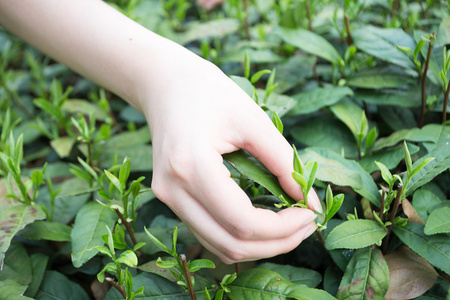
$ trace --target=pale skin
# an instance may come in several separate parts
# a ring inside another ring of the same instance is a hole
[[[15,34],[55,59],[116,94],[141,111],[146,116],[152,135],[154,172],[152,182],[152,188],[155,195],[172,209],[205,247],[227,263],[265,258],[288,252],[296,247],[316,230],[314,210],[321,210],[317,195],[312,191],[308,197],[310,209],[289,208],[276,213],[269,210],[253,208],[249,198],[230,177],[230,173],[224,165],[221,155],[240,149],[247,150],[260,160],[279,180],[285,191],[296,200],[303,200],[300,188],[290,176],[293,169],[293,149],[274,126],[269,118],[248,95],[215,66],[177,44],[157,35],[124,16],[100,0],[0,0],[0,24]]]

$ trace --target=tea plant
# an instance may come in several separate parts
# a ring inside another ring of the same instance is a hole
[[[227,267],[202,248],[187,227],[164,205],[156,199],[149,188],[152,170],[151,138],[144,116],[117,98],[0,29],[0,284],[1,298],[117,299],[164,298],[193,299],[448,299],[450,290],[450,205],[450,128],[448,123],[450,18],[448,2],[440,1],[377,0],[313,1],[227,1],[209,12],[191,2],[182,0],[167,1],[108,1],[112,6],[149,29],[181,44],[217,65],[228,75],[265,111],[276,127],[293,146],[292,176],[305,200],[297,202],[282,189],[277,179],[251,154],[242,150],[222,155],[232,177],[250,197],[256,207],[278,211],[287,207],[308,208],[308,196],[314,188],[322,204],[323,213],[317,213],[317,231],[291,252],[270,259]]]

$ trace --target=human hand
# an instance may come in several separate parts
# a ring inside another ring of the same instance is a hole
[[[224,2],[224,0],[197,0],[197,4],[206,9],[206,10],[210,10],[214,8],[216,6]]]
[[[223,163],[222,154],[232,152],[241,148],[247,150],[260,160],[279,180],[284,190],[296,200],[302,200],[301,190],[292,178],[293,164],[293,149],[274,126],[264,111],[230,79],[212,64],[192,55],[177,63],[176,72],[171,73],[170,81],[161,80],[161,85],[152,88],[149,97],[160,101],[142,101],[147,106],[142,108],[147,117],[152,133],[154,171],[152,186],[153,191],[158,198],[169,206],[184,222],[205,247],[227,263],[265,258],[290,251],[316,230],[315,215],[311,210],[298,208],[288,208],[276,213],[272,211],[253,207],[249,198],[230,177],[230,173]],[[309,194],[309,207],[320,209],[320,203],[314,191]],[[167,66],[164,70],[173,70],[172,66]]]

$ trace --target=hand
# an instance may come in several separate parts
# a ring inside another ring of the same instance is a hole
[[[160,100],[143,102],[149,105],[142,110],[146,113],[152,133],[154,168],[152,188],[156,196],[170,207],[185,223],[203,245],[226,263],[264,258],[287,252],[293,249],[303,240],[315,231],[316,227],[313,221],[316,215],[310,210],[298,208],[289,208],[276,213],[272,211],[253,207],[249,198],[230,177],[230,173],[224,165],[221,154],[232,152],[241,148],[246,149],[256,157],[276,176],[287,193],[297,200],[302,200],[301,189],[290,176],[293,169],[293,151],[289,144],[273,125],[270,119],[262,109],[230,79],[212,64],[192,55],[179,64],[171,79],[160,85],[158,89],[153,88],[151,98]],[[320,209],[320,204],[315,192],[310,192],[309,204]]]
[[[207,10],[211,10],[212,9],[216,6],[224,2],[224,0],[197,0],[197,4],[201,6]]]

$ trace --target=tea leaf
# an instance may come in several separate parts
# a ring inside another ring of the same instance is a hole
[[[76,299],[85,300],[89,299],[89,297],[82,287],[69,279],[64,275],[56,271],[46,271],[43,281],[36,295],[36,299]]]
[[[276,272],[289,281],[293,283],[306,285],[311,288],[315,288],[322,280],[321,274],[316,271],[304,268],[292,266],[293,265],[281,265],[273,263],[267,262],[257,266],[259,268],[271,270]]]
[[[422,220],[426,222],[428,218],[428,216],[432,211],[434,207],[440,203],[441,203],[441,201],[438,196],[437,196],[432,192],[428,190],[424,189],[419,189],[414,193],[413,197],[412,204],[418,214]]]
[[[325,247],[329,250],[342,248],[349,249],[357,249],[366,247],[374,244],[381,240],[387,233],[385,229],[378,223],[376,221],[359,219],[359,220],[346,221],[333,229],[328,236],[325,242]]]
[[[396,147],[392,149],[387,149],[380,151],[374,152],[363,157],[359,162],[359,163],[369,174],[379,169],[376,164],[376,160],[377,161],[383,164],[390,170],[395,169],[398,165],[404,158],[404,152],[403,147]],[[410,154],[414,154],[418,152],[420,148],[416,145],[407,143]]]
[[[38,206],[18,205],[7,209],[0,213],[0,218],[1,222],[0,229],[0,270],[2,270],[5,253],[9,247],[12,240],[14,236],[28,224],[32,223],[36,220],[44,219],[46,216],[44,211]]]
[[[430,235],[436,234],[439,233],[450,233],[450,207],[442,207],[436,209],[432,211],[428,218],[427,222],[424,229],[425,234]]]
[[[336,299],[328,293],[326,291],[317,289],[309,288],[299,288],[297,289],[292,291],[286,296],[290,298],[288,299],[307,300],[314,300],[318,299],[325,300],[331,300]]]
[[[81,99],[67,99],[61,107],[62,110],[71,113],[72,115],[76,115],[78,113],[89,116],[90,114],[94,113],[95,119],[101,121],[106,121],[109,117],[104,110],[97,105],[91,102]]]
[[[28,225],[21,231],[17,234],[22,237],[33,240],[43,240],[58,241],[62,242],[71,240],[70,236],[72,228],[69,226],[61,223],[45,221],[37,221]]]
[[[288,281],[279,274],[270,270],[253,268],[255,269],[246,270],[238,273],[237,278],[228,286],[231,292],[226,295],[231,299],[253,299],[275,299],[277,296],[284,299],[290,292],[298,288],[302,287],[302,285],[292,283]]]
[[[32,297],[34,298],[41,284],[44,277],[45,272],[47,268],[48,260],[49,262],[49,257],[41,253],[37,253],[32,255],[31,254],[30,260],[31,258],[32,270],[32,281],[29,285],[24,295],[27,296]]]
[[[240,22],[236,19],[220,19],[202,23],[198,22],[191,22],[189,27],[187,31],[183,35],[179,43],[186,44],[193,41],[205,39],[215,37],[222,37],[229,34],[237,31],[240,27]]]
[[[348,81],[348,85],[353,87],[372,89],[395,88],[410,85],[416,84],[417,79],[412,77],[400,68],[391,66],[387,67],[373,67],[360,70],[351,77]]]
[[[293,115],[308,114],[319,110],[324,107],[332,105],[338,102],[342,99],[347,96],[352,96],[353,92],[350,88],[346,87],[333,87],[323,88],[319,87],[299,94],[294,95],[291,97],[297,101],[295,105],[289,113],[289,115]]]
[[[425,156],[415,162],[412,167],[414,171],[418,166],[419,166],[428,161],[428,163],[413,176],[412,177],[410,183],[406,188],[406,196],[407,196],[416,189],[427,183],[441,173],[447,170],[450,166],[450,143],[446,143],[438,146],[430,152]],[[436,158],[430,161],[429,158]]]
[[[118,191],[122,194],[124,193],[125,185],[121,183],[117,177],[113,174],[107,170],[104,170],[104,172],[112,184],[116,187]]]
[[[385,299],[413,299],[420,296],[432,287],[436,281],[438,275],[434,268],[424,259],[405,246],[401,246],[394,251],[386,255],[385,258],[389,268],[390,281],[388,290]]]
[[[420,107],[421,104],[420,91],[419,87],[415,86],[409,86],[408,90],[400,89],[382,89],[378,90],[362,89],[358,89],[355,93],[355,98],[365,101],[365,102],[381,106],[382,105],[394,105],[401,108],[408,107]]]
[[[10,247],[6,253],[3,268],[0,273],[0,281],[6,280],[10,279],[22,284],[28,285],[32,280],[32,273],[31,262],[29,257],[25,248],[21,243],[13,242]]]
[[[425,224],[425,223],[420,217],[415,209],[407,199],[403,199],[401,205],[402,203],[402,207],[403,211],[408,218],[408,222],[412,222],[421,224]]]
[[[257,159],[247,152],[242,150],[241,150],[223,155],[224,159],[230,162],[231,164],[238,172],[263,186],[273,194],[277,197],[281,195],[288,201],[292,204],[297,203],[291,197],[284,192],[276,177],[268,171],[266,167],[261,164]]]
[[[189,272],[196,272],[201,269],[205,268],[209,268],[213,269],[215,268],[215,264],[211,261],[207,259],[197,259],[193,261],[188,263],[188,266]]]
[[[34,299],[22,295],[24,294],[24,293],[27,288],[27,285],[23,285],[12,280],[7,279],[9,280],[0,281],[0,289],[2,292],[2,299],[11,300],[15,300],[19,299],[21,300]]]
[[[133,251],[129,250],[125,250],[127,251],[122,252],[115,262],[118,263],[122,263],[127,265],[131,267],[133,267],[137,266],[138,260],[136,255]]]
[[[350,261],[346,269],[337,294],[337,299],[383,299],[389,287],[389,271],[388,266],[380,250],[371,248],[366,248],[357,251]]]
[[[356,47],[361,50],[382,60],[384,60],[397,65],[411,69],[415,69],[413,62],[398,49],[397,45],[414,49],[416,45],[415,40],[399,28],[380,28],[372,26],[363,26],[365,27],[358,28],[352,31],[352,37]]]
[[[341,186],[350,186],[359,194],[368,199],[378,207],[380,204],[380,196],[376,185],[372,178],[357,162],[343,158],[338,154],[326,148],[307,148],[301,155],[302,162],[317,161],[318,165],[318,169],[316,175],[317,179],[335,184]]]
[[[96,202],[89,202],[83,206],[77,214],[71,234],[72,248],[72,259],[73,265],[77,268],[79,267],[96,255],[98,251],[92,250],[90,249],[96,246],[102,246],[104,243],[102,235],[107,233],[107,227],[112,228],[117,218],[116,213]]]
[[[448,242],[450,239],[450,234],[436,234],[428,237],[423,231],[424,225],[416,223],[409,223],[404,226],[394,226],[392,230],[395,234],[402,242],[437,268],[442,270],[448,274],[450,274],[450,245]]]
[[[330,62],[335,65],[338,65],[339,59],[341,59],[340,55],[332,45],[325,39],[323,37],[312,32],[301,28],[292,29],[283,27],[279,27],[274,31],[278,35],[287,43],[297,47],[306,52],[317,56],[322,58]]]
[[[125,188],[127,180],[130,174],[131,168],[131,163],[129,158],[127,157],[125,157],[125,158],[119,172],[119,181],[122,187],[123,186]]]
[[[354,103],[350,101],[342,101],[330,107],[331,110],[335,116],[345,124],[346,124],[355,137],[365,129],[361,126],[363,118],[363,111],[361,107]]]

